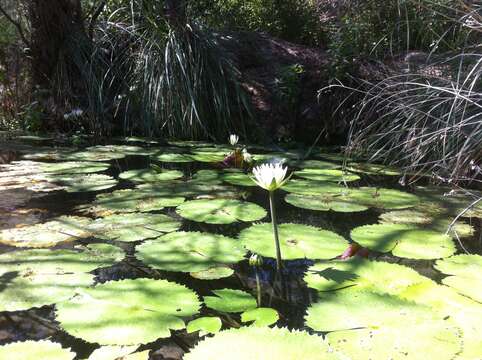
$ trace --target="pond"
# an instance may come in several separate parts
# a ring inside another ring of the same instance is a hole
[[[16,159],[0,168],[0,359],[51,359],[482,359],[482,252],[481,231],[482,205],[470,209],[454,222],[454,218],[474,200],[470,195],[451,189],[433,187],[424,178],[413,186],[400,186],[411,179],[396,169],[352,159],[345,163],[341,154],[316,147],[306,159],[307,149],[276,150],[260,146],[246,146],[256,164],[284,161],[292,177],[274,194],[283,268],[277,272],[268,192],[253,182],[250,165],[226,156],[234,150],[230,145],[189,142],[159,143],[140,138],[128,138],[80,149],[59,144],[53,139],[23,137],[2,146],[15,150]]]

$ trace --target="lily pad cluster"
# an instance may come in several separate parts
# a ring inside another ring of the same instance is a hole
[[[419,359],[436,357],[444,359],[460,358],[465,359],[465,355],[475,353],[476,336],[480,336],[480,330],[475,330],[473,322],[466,322],[464,310],[465,305],[470,313],[481,306],[457,297],[457,294],[410,269],[400,265],[359,259],[352,259],[348,261],[322,262],[309,268],[305,280],[308,286],[317,290],[319,299],[307,309],[306,324],[314,330],[328,332],[327,339],[336,352],[348,358],[365,358],[374,357],[400,359]]]

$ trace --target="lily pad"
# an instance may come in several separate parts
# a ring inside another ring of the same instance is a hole
[[[362,187],[360,188],[352,189],[347,195],[352,201],[367,206],[390,210],[395,209],[403,209],[413,207],[420,203],[420,198],[413,194],[393,189],[389,189],[369,187]]]
[[[188,272],[201,272],[223,264],[236,263],[244,258],[246,252],[236,240],[225,236],[210,233],[190,232],[173,232],[153,240],[147,241],[137,247],[137,258],[147,265],[162,270]]]
[[[51,274],[39,273],[27,274],[24,276],[18,276],[13,273],[5,273],[0,281],[0,285],[3,289],[0,293],[0,311],[16,311],[25,310],[36,307],[40,307],[64,301],[68,299],[81,289],[84,289],[93,284],[94,280],[94,275],[85,273],[79,273]]]
[[[450,360],[455,358],[462,348],[463,344],[458,335],[458,329],[452,325],[440,320],[438,321],[428,321],[414,325],[401,323],[397,326],[377,328],[366,328],[332,332],[327,335],[327,339],[332,347],[341,355],[351,359],[382,359],[405,360],[445,359]]]
[[[227,172],[222,175],[222,180],[233,185],[242,186],[257,186],[257,184],[252,180],[250,176],[240,171],[230,171],[232,172]]]
[[[408,224],[420,224],[422,227],[443,233],[447,232],[452,222],[449,218],[445,218],[443,214],[435,214],[414,209],[409,209],[407,210],[397,210],[384,213],[380,215],[380,222],[383,223]],[[449,233],[455,237],[455,233],[461,238],[474,236],[475,228],[463,221],[457,220]]]
[[[135,360],[128,356],[135,351],[139,347],[136,345],[132,346],[103,346],[97,349],[89,356],[88,360]],[[147,355],[143,358],[140,357],[139,360],[148,360],[148,353]]]
[[[206,338],[202,341],[192,350],[184,356],[184,360],[225,360],[228,353],[230,360],[262,359],[271,360],[283,359],[284,360],[298,360],[302,359],[319,360],[334,360],[339,358],[329,349],[328,345],[321,336],[312,335],[303,331],[291,331],[286,328],[248,327],[243,327],[238,329],[231,329],[223,331],[210,338]]]
[[[156,160],[161,162],[174,163],[186,163],[193,162],[195,161],[191,154],[173,153],[161,153],[159,154],[155,154],[150,157],[154,160]]]
[[[48,222],[19,228],[4,229],[0,231],[0,243],[18,247],[27,247],[36,248],[51,247],[64,242],[73,241],[82,238],[91,237],[91,233],[88,229],[91,220],[87,218],[72,216],[62,216]]]
[[[437,261],[434,267],[438,270],[445,274],[450,275],[442,280],[442,283],[454,289],[461,294],[469,297],[476,301],[482,303],[482,281],[481,277],[482,271],[482,256],[478,255],[459,254],[449,258]]]
[[[362,163],[349,163],[347,169],[351,171],[364,174],[377,175],[394,176],[401,175],[401,170],[385,165],[380,164]]]
[[[203,336],[207,334],[213,334],[217,333],[221,330],[222,324],[220,317],[201,317],[191,321],[187,325],[187,332],[192,333],[200,330],[200,336]]]
[[[89,147],[85,150],[97,153],[105,153],[109,154],[114,153],[121,153],[125,155],[142,156],[146,156],[152,154],[153,150],[145,148],[139,146],[129,145],[99,145],[95,146]]]
[[[248,310],[257,308],[257,304],[255,298],[250,294],[240,290],[226,289],[221,289],[212,291],[216,296],[204,296],[204,302],[206,306],[217,311],[228,313],[239,313]]]
[[[72,175],[64,176],[66,175],[56,176],[47,176],[47,178],[50,182],[55,183],[63,187],[65,191],[73,193],[78,192],[92,192],[104,190],[111,188],[117,185],[117,180],[107,175],[97,174],[92,174],[86,175],[80,174],[82,175]]]
[[[450,236],[431,230],[424,229],[413,225],[397,224],[377,224],[358,227],[351,231],[351,238],[362,246],[372,250],[386,253],[391,251],[395,256],[414,259],[437,259],[447,257],[453,255],[456,250],[455,246]]]
[[[102,172],[106,170],[111,166],[107,163],[95,162],[91,162],[85,161],[81,162],[65,161],[67,162],[47,163],[38,163],[39,169],[42,173],[43,172],[50,174],[82,174]]]
[[[193,160],[200,162],[215,163],[223,161],[226,155],[226,152],[222,151],[211,152],[203,151],[192,152],[194,153],[191,156]]]
[[[79,161],[88,161],[103,162],[107,162],[113,160],[117,160],[125,158],[126,154],[120,152],[116,152],[100,151],[93,150],[89,151],[72,152],[64,155],[60,160]]]
[[[356,290],[363,290],[375,292],[382,294],[398,295],[412,285],[432,281],[407,266],[358,258],[352,258],[347,261],[338,260],[336,261],[325,261],[319,262],[309,268],[306,273],[304,279],[308,286],[320,292],[326,292],[345,289]],[[324,296],[320,293],[321,298]]]
[[[158,280],[137,278],[133,280],[110,281],[85,290],[77,296],[67,301],[57,304],[57,319],[65,331],[72,335],[93,343],[98,343],[102,345],[131,345],[151,342],[159,338],[165,338],[170,336],[170,330],[179,330],[185,328],[185,324],[181,318],[196,314],[200,306],[199,300],[193,291],[184,286],[164,280]]]
[[[241,321],[244,323],[253,322],[252,326],[258,326],[262,327],[265,326],[269,326],[275,323],[279,320],[279,316],[276,310],[269,308],[255,308],[257,309],[248,310],[241,314]]]
[[[153,169],[137,169],[123,172],[119,174],[119,178],[137,183],[150,182],[164,181],[168,181],[178,179],[183,177],[183,172],[176,170],[164,170],[160,172]]]
[[[232,199],[210,199],[206,200],[196,200],[188,201],[178,206],[176,211],[181,216],[192,221],[203,222],[214,224],[229,224],[240,221],[246,222],[259,220],[265,217],[267,213],[265,209],[256,204]]]
[[[322,181],[318,181],[298,179],[292,179],[282,187],[282,190],[291,193],[303,194],[308,195],[318,195],[322,196],[333,195],[339,195],[345,193],[347,189],[337,184],[330,182]]]
[[[111,193],[98,195],[93,204],[93,212],[100,214],[126,213],[139,212],[147,212],[161,210],[166,207],[173,207],[185,202],[185,197],[171,193],[166,189],[162,192],[157,192],[150,189],[138,189],[130,189],[118,190]]]
[[[333,169],[337,169],[341,168],[341,165],[331,162],[327,161],[315,160],[308,160],[304,161],[299,164],[292,162],[302,169],[323,169],[328,170]]]
[[[63,360],[72,360],[75,358],[76,354],[70,351],[70,348],[62,348],[62,345],[48,340],[41,340],[39,341],[29,341],[9,343],[0,347],[0,358],[3,359],[39,360],[40,359]]]
[[[308,258],[315,259],[330,259],[342,254],[348,245],[348,243],[342,236],[330,231],[306,225],[298,224],[281,224],[279,227],[279,236],[282,258],[289,260]],[[272,225],[269,223],[256,224],[242,231],[239,236],[240,241],[245,247],[251,251],[266,257],[275,257],[275,244],[273,236]]]
[[[350,182],[359,180],[360,178],[358,175],[342,171],[343,170],[325,169],[308,168],[300,171],[294,172],[294,175],[310,180],[319,181],[342,182]]]
[[[181,223],[168,216],[161,214],[135,213],[118,215],[111,215],[104,218],[97,219],[91,226],[95,234],[98,238],[128,242],[132,242],[157,237],[166,233],[178,230],[181,225]]]
[[[201,280],[215,280],[229,277],[234,274],[234,270],[228,267],[214,267],[209,269],[196,272],[191,272],[190,275],[194,278]]]
[[[220,184],[221,182],[221,174],[219,171],[210,169],[204,169],[196,172],[193,176],[191,181],[201,184]]]
[[[98,268],[107,267],[123,259],[125,255],[124,251],[118,247],[107,244],[90,244],[85,246],[77,246],[73,249],[59,249],[55,250],[45,249],[34,249],[8,252],[0,255],[0,275],[8,272],[13,273],[17,273],[24,278],[34,274],[64,274],[78,272],[89,272]]]
[[[336,196],[332,197],[326,196],[307,195],[299,194],[292,193],[285,196],[285,201],[296,207],[313,210],[322,211],[349,212],[359,212],[364,211],[368,209],[368,207],[350,201],[348,198],[346,201],[342,195],[339,200]]]
[[[402,324],[406,325],[410,324],[414,325],[421,322],[444,319],[442,314],[431,310],[431,308],[405,300],[395,296],[365,291],[347,290],[337,291],[324,295],[322,301],[313,304],[307,309],[306,325],[317,331],[334,331],[347,330],[361,328],[390,328]]]

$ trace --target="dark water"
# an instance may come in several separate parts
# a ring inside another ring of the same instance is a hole
[[[262,289],[262,306],[275,308],[280,314],[278,325],[301,329],[305,329],[303,320],[307,306],[316,299],[316,292],[308,288],[302,279],[305,271],[313,262],[309,260],[286,261],[282,275],[285,286],[281,287],[281,282],[276,272],[274,259],[265,259],[263,265],[258,271]],[[209,281],[193,279],[189,274],[159,271],[148,268],[134,257],[135,246],[141,242],[131,243],[107,241],[124,249],[127,254],[125,260],[109,268],[105,268],[95,271],[96,281],[101,283],[106,281],[142,277],[165,279],[184,284],[201,295],[209,295],[212,290],[226,288],[241,289],[256,294],[255,270],[244,260],[234,266],[235,274],[227,279]],[[53,305],[37,309],[12,313],[0,313],[0,344],[9,342],[50,337],[77,352],[79,358],[85,358],[98,346],[86,343],[61,331],[55,320]],[[381,210],[371,209],[363,212],[345,213],[304,210],[290,205],[283,200],[285,192],[281,190],[276,193],[277,208],[279,223],[299,223],[320,227],[337,233],[349,240],[349,231],[358,226],[377,223]],[[44,209],[48,211],[44,221],[57,216],[76,214],[76,206],[89,204],[98,193],[74,193],[58,192],[49,194],[41,199],[31,201],[26,207]],[[152,349],[151,358],[159,359],[178,358],[197,342],[197,335],[189,335],[184,331],[176,331],[171,338],[144,345],[140,349]],[[212,232],[234,237],[243,229],[250,226],[250,223],[238,223],[227,225],[212,225],[194,222],[183,219],[177,215],[173,207],[158,211],[183,221],[182,230]],[[441,275],[433,269],[433,261],[421,261],[397,258],[389,255],[379,255],[371,253],[370,258],[407,265],[424,275],[439,282]],[[108,174],[116,177],[122,171],[149,167],[150,161],[148,156],[129,156],[121,160],[113,160]],[[397,177],[363,176],[359,182],[350,183],[354,186],[377,186],[407,190],[399,186]],[[197,170],[211,168],[215,165],[202,163],[174,164],[163,163],[159,165],[165,168],[182,170],[187,178],[193,175]],[[240,191],[247,191],[248,195],[247,199],[269,210],[268,195],[263,189],[239,187]],[[473,253],[481,253],[482,248],[480,226],[480,218],[472,222],[477,231],[473,238],[463,240],[463,246]],[[222,317],[231,326],[240,326],[239,314]],[[135,187],[131,182],[120,180],[117,187],[104,191],[109,192],[119,189]],[[19,250],[6,246],[0,246],[0,253]],[[203,307],[202,314],[213,315],[214,311]],[[98,242],[94,239],[86,239],[79,243]],[[63,247],[75,246],[78,242],[61,246]]]

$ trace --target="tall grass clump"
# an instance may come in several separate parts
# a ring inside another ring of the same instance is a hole
[[[481,14],[482,4],[470,6],[463,2],[459,8],[463,15],[452,21],[464,32],[465,40],[463,46],[456,50],[437,54],[429,54],[423,63],[398,71],[391,68],[386,69],[385,76],[381,80],[363,83],[362,87],[354,90],[363,96],[356,107],[356,113],[350,129],[348,150],[352,153],[369,157],[370,159],[404,167],[407,172],[418,174],[430,174],[440,182],[451,183],[479,182],[481,178],[482,152],[482,45],[479,40],[482,30]]]

